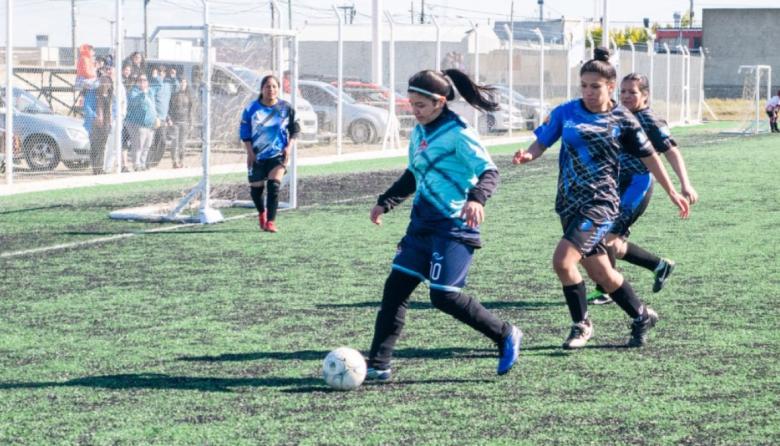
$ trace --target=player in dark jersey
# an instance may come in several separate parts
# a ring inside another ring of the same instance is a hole
[[[258,99],[249,104],[243,113],[240,128],[240,138],[244,143],[247,154],[248,179],[250,186],[250,194],[257,210],[260,229],[269,232],[278,232],[275,220],[278,206],[280,184],[286,170],[290,146],[300,132],[300,127],[295,117],[295,111],[289,103],[279,98],[279,81],[274,75],[268,75],[261,79],[261,92]],[[267,211],[263,198],[264,186],[267,186]]]
[[[559,139],[563,139],[559,159],[559,172],[556,211],[560,217],[564,233],[553,254],[553,266],[563,286],[563,292],[573,323],[570,333],[562,347],[567,348],[582,348],[593,334],[593,325],[587,312],[586,287],[576,264],[582,263],[590,278],[607,290],[614,300],[632,319],[632,328],[628,346],[637,347],[645,344],[648,332],[658,320],[657,314],[642,302],[624,277],[612,267],[607,255],[605,237],[618,216],[620,199],[617,184],[620,152],[627,152],[639,157],[657,178],[679,210],[682,217],[687,217],[689,209],[688,201],[676,192],[663,166],[636,119],[626,108],[610,101],[616,82],[616,72],[609,62],[609,50],[597,48],[593,59],[584,64],[580,71],[582,97],[556,107],[541,126],[534,131],[538,139],[526,150],[519,150],[512,159],[515,164],[527,163],[537,158]]]
[[[492,111],[499,106],[487,96],[486,88],[475,84],[466,74],[454,69],[441,72],[428,70],[417,73],[409,79],[408,94],[418,124],[413,129],[409,145],[408,166],[403,174],[378,200],[370,213],[370,220],[379,226],[384,215],[414,193],[410,222],[393,260],[391,273],[386,280],[380,309],[377,315],[373,339],[369,353],[367,379],[385,381],[391,378],[390,361],[395,344],[403,329],[409,296],[422,281],[429,282],[431,303],[437,308],[480,332],[497,344],[499,352],[498,374],[503,375],[511,369],[518,357],[522,335],[518,328],[498,318],[475,299],[462,293],[474,251],[481,246],[479,226],[484,218],[484,205],[497,186],[498,170],[473,129],[447,107],[447,101],[455,98],[455,88],[465,100],[478,109]]]
[[[608,254],[614,266],[614,258],[621,259],[654,272],[653,292],[659,292],[675,267],[675,262],[658,256],[627,240],[630,233],[630,228],[646,209],[652,196],[653,186],[653,177],[640,159],[624,152],[620,156],[620,169],[618,183],[621,200],[620,205],[620,214],[607,236]],[[649,83],[646,76],[638,73],[630,73],[622,79],[620,93],[621,104],[634,114],[657,152],[665,155],[680,181],[681,194],[693,205],[698,201],[698,195],[690,182],[684,160],[670,132],[667,123],[658,117],[648,106],[649,90]],[[596,290],[588,296],[596,304],[603,304],[612,302],[611,298],[598,286]]]

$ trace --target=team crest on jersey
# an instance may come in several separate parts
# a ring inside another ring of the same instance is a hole
[[[428,144],[426,140],[424,138],[419,145],[418,147],[418,151],[423,151],[427,149],[428,148]]]

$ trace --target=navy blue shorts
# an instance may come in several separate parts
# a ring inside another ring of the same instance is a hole
[[[393,269],[418,278],[422,281],[428,282],[431,289],[459,292],[465,285],[468,272],[475,248],[464,244],[459,241],[434,235],[407,235],[400,242],[392,265]]]
[[[561,222],[564,232],[563,238],[575,245],[582,256],[587,257],[599,254],[606,254],[607,251],[605,238],[613,223],[610,221],[599,224],[595,223],[587,217],[581,216],[574,216],[570,217],[561,217]]]
[[[259,161],[255,160],[252,167],[248,169],[248,183],[260,182],[266,180],[271,171],[278,166],[281,166],[286,169],[284,165],[284,155],[271,158],[265,159]]]
[[[628,237],[630,234],[630,228],[636,221],[646,210],[651,198],[653,189],[653,180],[650,173],[633,175],[627,180],[621,183],[619,187],[620,193],[620,213],[609,232],[623,237]]]

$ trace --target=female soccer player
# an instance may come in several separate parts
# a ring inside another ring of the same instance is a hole
[[[413,130],[409,146],[409,164],[402,176],[381,196],[370,212],[370,220],[379,226],[382,222],[382,216],[411,195],[415,194],[409,226],[397,249],[390,274],[385,283],[381,306],[376,319],[374,335],[369,354],[367,379],[385,381],[391,378],[390,362],[394,346],[403,328],[409,297],[420,282],[429,281],[431,302],[437,308],[482,333],[498,345],[499,353],[498,374],[503,375],[511,369],[518,357],[522,335],[518,328],[497,318],[475,299],[462,293],[474,250],[481,247],[479,227],[484,218],[484,204],[497,187],[498,171],[489,154],[478,140],[476,133],[456,114],[447,107],[447,101],[455,98],[455,88],[470,105],[482,110],[493,111],[499,106],[488,98],[489,89],[476,84],[464,73],[454,68],[441,72],[426,70],[413,75],[409,80],[408,93],[414,114],[419,123]]]
[[[644,345],[650,328],[656,324],[658,317],[654,311],[643,304],[630,285],[612,266],[606,254],[605,237],[619,213],[619,195],[617,186],[618,156],[624,150],[640,158],[660,182],[683,217],[687,217],[689,209],[688,201],[676,192],[664,168],[636,119],[627,109],[610,101],[616,82],[616,71],[609,61],[609,50],[597,48],[593,59],[584,64],[580,71],[582,98],[570,101],[555,108],[541,126],[535,130],[536,139],[527,150],[520,150],[515,153],[513,163],[524,164],[537,158],[559,138],[563,139],[559,157],[559,173],[556,211],[560,217],[564,233],[553,254],[553,267],[563,286],[563,291],[573,323],[570,333],[562,346],[567,349],[583,347],[593,334],[593,325],[588,315],[585,284],[576,265],[581,262],[591,279],[602,286],[632,319],[632,332],[627,346],[635,347]]]
[[[295,111],[289,103],[279,98],[279,81],[274,75],[267,75],[261,79],[261,92],[258,99],[254,101],[244,110],[240,126],[240,137],[244,143],[247,154],[248,180],[250,185],[250,194],[258,212],[259,225],[261,230],[274,233],[278,231],[275,221],[278,205],[278,197],[282,179],[286,171],[289,147],[300,132],[300,127],[295,117]],[[264,180],[267,187],[267,210],[263,200]]]
[[[653,292],[659,292],[674,269],[675,263],[671,260],[660,257],[627,240],[630,233],[630,227],[643,214],[649,203],[653,189],[653,179],[645,165],[636,157],[625,152],[620,154],[620,168],[618,182],[620,197],[620,213],[606,238],[610,257],[621,259],[654,272],[655,276]],[[622,79],[620,90],[621,104],[632,112],[639,122],[656,151],[665,155],[680,181],[682,195],[693,205],[698,201],[698,195],[689,180],[684,160],[673,138],[665,121],[661,120],[648,106],[649,90],[649,83],[646,76],[638,73],[630,73]],[[603,304],[612,302],[611,298],[600,289],[588,296],[597,298],[592,303]]]

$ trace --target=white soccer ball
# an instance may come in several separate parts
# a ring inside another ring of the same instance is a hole
[[[352,390],[360,386],[364,380],[366,376],[367,365],[361,353],[354,349],[347,347],[340,347],[330,352],[323,361],[323,368],[322,373],[324,381],[332,388],[340,390]]]

